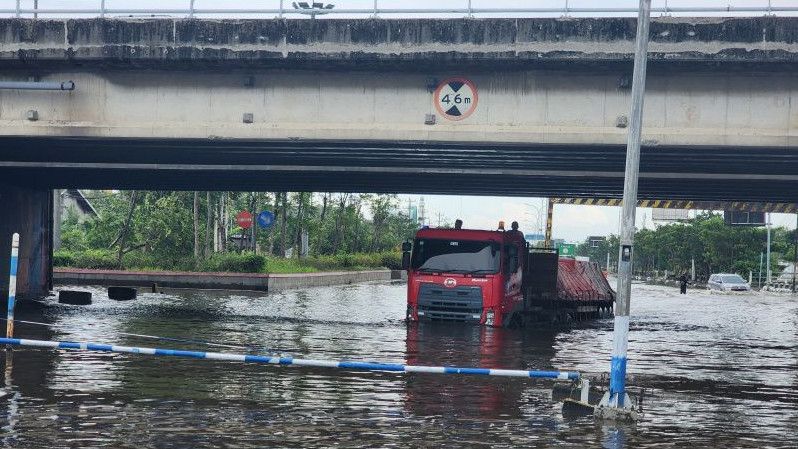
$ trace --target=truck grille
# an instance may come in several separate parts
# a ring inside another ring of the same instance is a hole
[[[448,288],[438,284],[425,283],[420,286],[418,298],[418,305],[419,319],[465,321],[480,321],[483,307],[482,287],[463,286],[452,288]]]

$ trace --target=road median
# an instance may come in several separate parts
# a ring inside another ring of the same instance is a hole
[[[375,270],[277,274],[213,272],[105,270],[101,269],[55,268],[53,272],[53,280],[55,285],[120,285],[140,287],[159,287],[205,289],[249,290],[272,292],[295,289],[349,284],[396,279],[402,279],[402,271],[383,269]]]

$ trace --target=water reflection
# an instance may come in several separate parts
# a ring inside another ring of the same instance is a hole
[[[701,447],[796,447],[798,420],[798,302],[779,295],[720,296],[697,291],[683,297],[666,288],[635,285],[633,296],[633,321],[629,348],[631,383],[648,389],[644,420],[633,426],[604,425],[587,418],[565,419],[551,396],[549,381],[471,376],[407,375],[263,366],[127,355],[17,348],[10,369],[2,372],[6,395],[0,399],[0,441],[4,447],[186,447],[341,446],[354,447],[472,446],[495,447],[659,447],[664,444]],[[429,323],[404,325],[404,284],[380,283],[267,295],[246,293],[171,291],[164,294],[143,294],[136,302],[120,303],[108,300],[101,289],[94,289],[96,303],[87,308],[50,304],[44,309],[19,310],[18,319],[50,322],[52,328],[17,324],[20,337],[50,340],[94,340],[119,344],[209,350],[202,345],[144,340],[125,334],[134,333],[207,340],[309,358],[375,360],[399,363],[521,369],[574,369],[590,374],[607,372],[613,323],[609,319],[562,331],[522,331]]]
[[[550,369],[554,337],[554,333],[535,333],[536,338],[525,338],[532,334],[517,331],[447,323],[410,323],[407,327],[406,363],[410,365],[445,366],[476,366],[488,368],[521,369]],[[513,378],[412,375],[407,377],[405,398],[408,410],[420,415],[470,416],[484,419],[521,418],[529,395],[540,393],[541,388],[549,384],[535,385],[538,381]],[[447,342],[447,349],[441,350],[441,341]],[[468,403],[468,407],[463,407],[463,402]]]

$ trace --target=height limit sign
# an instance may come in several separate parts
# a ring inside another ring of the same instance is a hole
[[[457,77],[453,77],[443,81],[437,86],[433,97],[437,111],[446,119],[455,121],[462,120],[470,116],[476,108],[478,101],[478,96],[476,87],[474,83],[468,79]]]

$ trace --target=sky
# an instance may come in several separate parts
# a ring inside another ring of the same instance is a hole
[[[486,197],[462,196],[424,195],[428,221],[431,226],[436,226],[440,219],[441,224],[452,224],[456,218],[462,218],[465,228],[488,229],[496,229],[501,219],[508,225],[513,221],[518,221],[521,231],[525,233],[536,233],[545,230],[546,210],[546,198]],[[561,238],[569,242],[581,242],[591,235],[605,236],[619,233],[620,207],[582,206],[558,204],[554,208],[553,225],[553,238]],[[654,229],[659,223],[652,221],[652,208],[638,208],[636,219],[636,227]],[[791,214],[771,214],[772,226],[781,226],[791,229],[795,228],[796,216]],[[420,195],[400,195],[401,207],[406,208],[409,200],[418,206]]]

